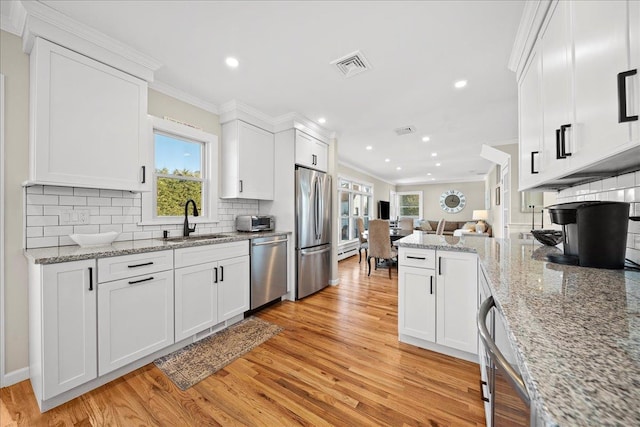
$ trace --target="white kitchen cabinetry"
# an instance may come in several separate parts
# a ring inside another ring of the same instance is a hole
[[[542,104],[540,87],[541,75],[541,56],[534,50],[519,82],[519,114],[520,118],[519,129],[520,138],[519,149],[520,164],[519,173],[519,186],[526,188],[531,187],[538,181],[543,165],[541,160],[542,152]]]
[[[221,198],[235,198],[273,200],[274,196],[274,134],[240,120],[234,120],[222,125]]]
[[[147,82],[43,39],[37,38],[30,56],[31,66],[30,106],[31,111],[30,158],[30,181],[45,184],[140,191],[149,190],[150,172],[146,157],[147,131]]]
[[[58,264],[46,265],[30,264],[29,289],[29,338],[30,378],[38,403],[78,386],[97,377],[96,293],[97,295],[95,260],[87,260]]]
[[[468,354],[477,355],[477,333],[475,323],[475,316],[477,309],[477,255],[471,253],[399,247],[398,326],[401,341],[460,357],[471,358]]]
[[[137,272],[126,278],[108,282],[98,281],[98,324],[99,374],[103,375],[174,343],[174,291],[173,264],[158,265],[152,264],[145,267],[149,270],[141,276]],[[100,259],[98,263],[99,270],[108,269],[109,264],[140,264],[138,255],[125,256]],[[170,256],[173,251],[163,251]]]
[[[175,249],[175,328],[176,341],[192,336],[197,333],[243,314],[250,309],[249,252],[248,240],[230,243]]]
[[[326,172],[328,168],[328,145],[296,129],[295,134],[295,160],[296,164],[321,171]]]

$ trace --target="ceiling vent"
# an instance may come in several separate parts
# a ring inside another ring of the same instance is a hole
[[[368,61],[360,51],[355,51],[341,58],[335,60],[330,63],[331,65],[335,65],[341,74],[348,78],[361,73],[368,70],[372,68]]]
[[[394,132],[399,136],[400,136],[417,132],[415,126],[409,125],[410,126],[405,126],[398,128],[394,129]]]

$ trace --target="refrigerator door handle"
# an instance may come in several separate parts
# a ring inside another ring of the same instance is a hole
[[[318,225],[318,239],[321,239],[324,232],[324,188],[325,184],[318,178],[318,191],[317,195],[318,199],[318,214],[316,218]]]
[[[319,182],[319,178],[316,177],[314,181],[314,225],[315,239],[318,240],[319,238],[319,220],[320,210],[319,203],[320,205]]]
[[[303,255],[311,255],[311,254],[315,255],[325,253],[331,251],[331,247],[329,246],[324,248],[319,249],[315,248],[305,249],[300,249],[300,254]]]

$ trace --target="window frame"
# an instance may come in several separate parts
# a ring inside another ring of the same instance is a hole
[[[367,218],[370,220],[375,218],[373,211],[374,199],[374,184],[358,179],[345,176],[339,175],[337,180],[337,189],[338,195],[337,199],[339,204],[338,213],[338,225],[337,236],[339,245],[347,244],[358,240],[357,231],[355,236],[351,237],[351,232],[356,226],[356,218],[360,216],[364,217],[364,215],[353,215],[353,206],[352,206],[354,195],[366,196],[368,200],[368,213]],[[348,225],[349,239],[345,240],[342,239],[342,219],[348,219]],[[342,215],[342,193],[348,194],[348,215]],[[342,182],[348,182],[348,187],[341,187]],[[354,184],[359,186],[360,190],[353,190]],[[368,222],[365,220],[365,229],[367,229]],[[370,191],[364,191],[364,188],[368,188]],[[361,200],[361,208],[362,206],[362,198]]]
[[[202,206],[207,215],[189,218],[189,223],[213,223],[219,221],[217,209],[218,203],[218,136],[175,122],[149,115],[149,144],[147,164],[151,165],[151,177],[150,190],[142,193],[142,215],[140,225],[151,225],[180,224],[184,222],[184,216],[175,216],[157,217],[156,187],[155,138],[156,132],[193,142],[203,143],[202,161],[203,165],[201,173],[202,179],[202,191],[203,197]]]
[[[402,218],[423,219],[423,191],[405,191],[403,192],[395,192],[395,213],[398,218]],[[419,205],[419,216],[404,215],[400,215],[402,206],[400,203],[401,197],[406,195],[418,195],[419,199],[418,203]]]

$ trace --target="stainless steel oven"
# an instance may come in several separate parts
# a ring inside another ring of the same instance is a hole
[[[487,421],[487,427],[518,426],[530,426],[535,425],[535,417],[530,405],[530,399],[523,380],[517,366],[509,341],[504,321],[501,313],[495,306],[494,296],[488,296],[481,304],[478,314],[477,322],[480,338],[480,355],[483,372],[483,399],[489,404],[485,406],[490,412]]]

